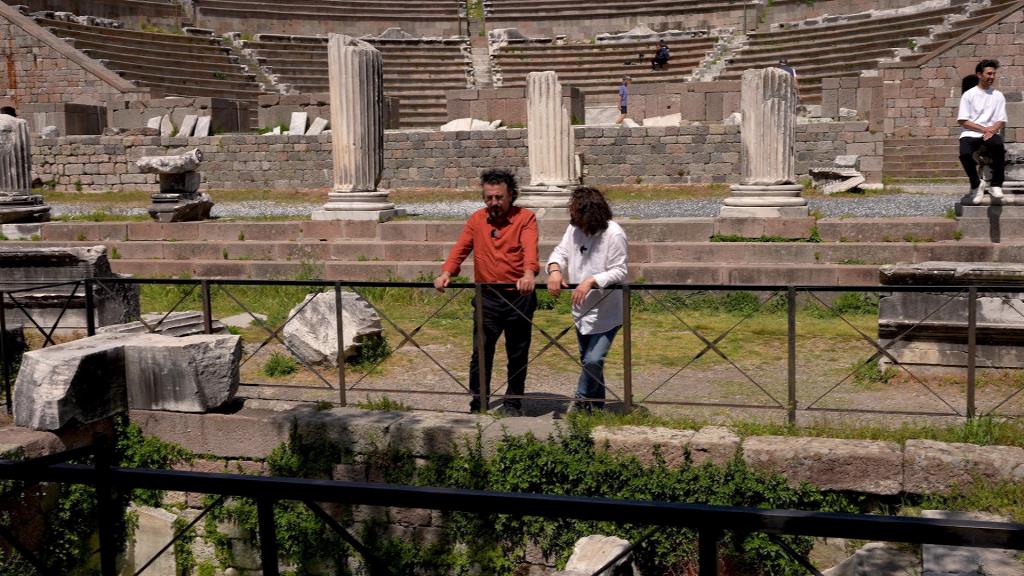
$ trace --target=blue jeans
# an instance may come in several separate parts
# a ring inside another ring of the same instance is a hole
[[[615,335],[620,327],[618,326],[603,333],[581,334],[577,329],[577,337],[579,345],[580,358],[583,369],[578,380],[577,390],[575,396],[581,398],[600,400],[601,401],[589,403],[590,407],[599,408],[603,407],[603,401],[606,396],[604,380],[604,362]]]

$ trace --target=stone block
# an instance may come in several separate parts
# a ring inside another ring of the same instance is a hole
[[[338,332],[338,313],[336,309],[336,294],[332,291],[308,295],[306,299],[289,312],[289,322],[284,326],[283,335],[286,343],[299,357],[309,363],[336,366],[339,351]],[[342,347],[345,358],[355,357],[364,343],[372,339],[381,337],[382,329],[380,318],[373,307],[355,292],[342,291]]]
[[[1019,557],[1019,552],[1014,550],[955,546],[929,545],[921,545],[922,571],[927,576],[937,576],[982,574],[988,576],[1016,576],[1024,573],[1024,564]],[[923,510],[921,514],[923,518],[1009,523],[1013,519],[993,514],[980,512],[957,512],[942,510]]]
[[[693,464],[698,465],[706,463],[722,466],[726,464],[735,457],[740,446],[741,441],[740,437],[728,428],[716,426],[707,426],[700,429],[691,439],[689,443],[690,456]]]
[[[16,425],[37,430],[56,431],[70,424],[84,424],[104,419],[123,412],[127,409],[123,340],[119,337],[100,336],[70,342],[24,353],[15,386],[14,395],[14,415]]]
[[[499,419],[487,424],[481,435],[481,444],[484,457],[491,458],[496,454],[500,445],[506,438],[529,435],[542,441],[555,437],[561,432],[561,427],[552,419],[536,417],[510,417]]]
[[[396,449],[406,450],[418,456],[425,456],[433,454],[447,454],[464,449],[473,443],[486,425],[490,423],[490,417],[473,414],[422,412],[408,412],[391,426],[388,431],[390,446]]]
[[[790,484],[796,487],[804,481],[827,490],[845,490],[884,495],[898,494],[902,490],[903,468],[903,455],[898,444],[893,442],[764,436],[747,438],[742,445],[744,461],[753,468],[785,476]]]
[[[625,554],[606,570],[600,569],[631,547],[629,542],[614,536],[590,535],[578,540],[574,546],[573,552],[566,564],[563,575],[613,576],[623,574],[636,574],[635,568],[631,567],[632,557],[630,553]]]
[[[387,448],[389,444],[389,432],[392,426],[404,417],[404,412],[368,411],[350,408],[335,408],[330,410],[318,411],[307,409],[297,410],[291,414],[291,419],[295,422],[296,430],[300,437],[323,438],[335,443],[347,450],[363,454]]]
[[[174,538],[176,531],[174,524],[177,516],[165,509],[133,505],[129,508],[137,520],[134,534],[129,539],[128,549],[125,555],[125,569],[133,573],[138,570],[161,551],[164,545]],[[174,549],[172,548],[159,556],[146,569],[146,574],[174,576],[177,572]]]
[[[684,465],[687,461],[689,449],[688,445],[696,433],[691,430],[680,430],[656,427],[627,426],[615,427],[599,426],[592,431],[592,438],[597,449],[624,456],[634,457],[645,466],[654,466],[660,457],[668,467],[674,468]]]
[[[196,335],[177,338],[155,334],[123,335],[125,377],[129,406],[133,409],[178,411],[183,412],[205,412],[220,407],[233,398],[239,384],[239,364],[242,352],[240,336],[231,335]]]
[[[971,486],[977,481],[996,483],[1008,481],[1020,482],[1024,477],[1024,448],[1005,446],[981,446],[958,443],[947,443],[928,440],[907,440],[904,450],[904,491],[914,494],[945,493]]]
[[[145,435],[157,437],[169,442],[174,442],[195,453],[227,458],[265,459],[273,449],[288,441],[291,425],[297,415],[291,411],[279,412],[262,409],[246,409],[230,414],[211,413],[207,414],[184,413],[160,411],[132,410],[129,414],[131,421],[139,425]]]

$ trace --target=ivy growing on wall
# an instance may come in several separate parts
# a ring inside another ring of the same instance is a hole
[[[724,466],[685,466],[677,470],[662,463],[646,468],[634,459],[615,456],[593,446],[588,431],[572,425],[556,439],[541,441],[528,436],[506,438],[492,458],[484,459],[479,438],[460,447],[454,454],[433,456],[425,464],[406,451],[382,450],[363,456],[361,462],[378,471],[386,482],[459,488],[627,499],[832,511],[859,511],[862,503],[850,496],[822,492],[808,486],[790,488],[784,478],[752,471],[738,458]],[[362,542],[396,574],[450,575],[479,574],[512,575],[521,564],[528,547],[539,548],[546,556],[564,565],[577,539],[590,534],[616,535],[635,542],[649,527],[559,518],[551,519],[494,514],[447,513],[437,542],[422,545],[387,537],[383,525],[365,522],[355,528]],[[348,557],[359,557],[300,504],[285,502],[276,507],[281,561],[295,567],[295,574],[308,574],[332,566],[331,574],[351,574]],[[325,478],[336,463],[350,462],[352,457],[322,437],[300,436],[294,433],[288,444],[277,448],[267,461],[270,474]],[[721,543],[723,560],[743,574],[779,575],[804,574],[803,569],[764,535],[729,533]],[[659,529],[636,549],[636,562],[644,574],[681,574],[694,566],[696,535],[685,529]],[[218,521],[233,520],[249,535],[251,544],[258,545],[255,503],[236,498],[208,518],[207,532],[216,532]],[[789,546],[804,555],[811,551],[811,538],[793,536],[783,538]],[[220,534],[221,562],[230,565],[230,542]],[[352,510],[335,509],[342,524],[352,526]],[[376,575],[374,568],[358,562],[360,573]]]

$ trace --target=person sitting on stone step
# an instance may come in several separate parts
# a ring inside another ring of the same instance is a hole
[[[959,140],[959,159],[970,182],[971,203],[980,204],[984,198],[985,188],[979,175],[974,153],[980,149],[990,159],[992,176],[989,188],[992,198],[997,200],[1003,197],[1002,186],[1004,181],[1005,161],[1005,149],[1002,137],[999,133],[1007,122],[1006,101],[1002,93],[994,88],[999,61],[986,59],[978,63],[975,69],[978,80],[978,85],[964,92],[960,101],[957,119],[961,129]]]

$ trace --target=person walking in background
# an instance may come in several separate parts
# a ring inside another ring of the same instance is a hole
[[[622,82],[618,88],[619,100],[619,107],[620,115],[615,124],[621,124],[627,116],[628,108],[629,88],[631,84],[631,77],[627,75],[623,77]]]
[[[654,56],[651,61],[651,67],[652,71],[660,69],[664,69],[670,58],[670,51],[666,42],[663,39],[658,42]]]
[[[473,213],[467,221],[434,283],[436,290],[443,292],[471,252],[474,256],[475,283],[515,284],[515,288],[484,288],[482,301],[473,304],[482,306],[484,341],[483,357],[486,385],[489,391],[497,339],[504,333],[508,376],[507,393],[501,411],[510,415],[519,415],[521,411],[521,397],[524,393],[529,350],[532,336],[532,319],[537,303],[534,287],[535,274],[539,272],[538,251],[538,228],[534,212],[513,205],[519,193],[515,177],[506,170],[487,170],[480,176],[485,207]],[[477,328],[474,314],[473,349],[469,372],[471,395],[470,412],[478,412],[488,408],[481,405],[479,366],[481,352],[478,348]]]
[[[558,244],[550,254],[547,264],[549,294],[557,298],[562,288],[568,287],[569,283],[578,284],[572,293],[572,315],[576,328],[582,371],[579,377],[574,401],[569,410],[603,408],[606,395],[604,375],[604,362],[613,340],[623,321],[623,298],[621,290],[607,288],[621,283],[627,279],[627,238],[621,227],[612,220],[612,212],[601,192],[594,188],[582,187],[573,191],[569,204],[570,223]]]
[[[794,68],[790,65],[788,63],[787,59],[783,57],[779,59],[777,67],[791,75],[793,79],[794,90],[796,94],[798,101],[799,99],[799,83],[798,76]]]
[[[978,84],[964,92],[960,101],[957,119],[961,129],[959,140],[959,159],[970,182],[971,201],[978,205],[984,198],[985,189],[979,176],[974,153],[980,149],[990,159],[992,176],[989,190],[993,199],[1003,199],[1002,186],[1004,182],[1005,162],[1005,149],[1002,137],[999,133],[1007,122],[1006,101],[1002,93],[994,88],[999,62],[995,60],[983,60],[976,65],[975,72],[978,79]]]

